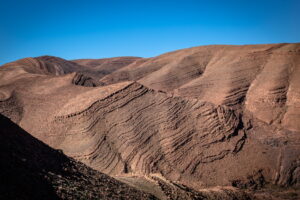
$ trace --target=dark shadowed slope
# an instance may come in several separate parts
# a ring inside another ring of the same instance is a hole
[[[0,115],[0,199],[35,199],[39,200],[44,199],[105,199],[154,199],[154,197],[136,190],[116,180],[89,168],[84,165],[73,160],[67,157],[59,151],[53,149],[44,144],[33,137],[2,115]]]

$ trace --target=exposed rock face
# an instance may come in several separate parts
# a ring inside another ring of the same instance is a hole
[[[166,94],[153,91],[137,83],[130,83],[120,90],[109,96],[99,100],[84,110],[56,117],[54,124],[57,130],[50,131],[62,137],[66,128],[70,134],[52,143],[63,149],[69,149],[72,156],[90,163],[95,168],[109,174],[129,173],[129,172],[145,174],[161,172],[166,176],[179,179],[182,173],[186,174],[185,178],[190,179],[191,174],[195,179],[200,163],[209,163],[239,151],[245,141],[245,134],[239,131],[239,120],[235,113],[227,108],[196,100],[189,100],[178,97],[171,97]],[[69,148],[75,137],[86,139],[84,141],[80,140],[75,144],[76,148]]]
[[[198,47],[176,51],[152,58],[123,57],[110,59],[66,61],[62,59],[49,57],[29,58],[7,64],[0,68],[0,112],[9,117],[34,136],[55,148],[63,149],[66,154],[102,172],[116,177],[125,175],[150,176],[157,174],[172,182],[182,184],[199,192],[204,188],[219,186],[225,187],[232,186],[244,189],[259,189],[271,184],[288,187],[299,187],[300,181],[300,44],[275,44],[271,45],[226,46],[219,45]]]
[[[85,75],[81,73],[75,73],[75,75],[72,81],[73,84],[76,85],[84,86],[89,87],[95,87],[100,84],[97,81],[92,79],[92,78]]]

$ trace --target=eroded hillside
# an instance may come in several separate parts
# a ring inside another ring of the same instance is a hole
[[[126,177],[147,177],[158,184],[155,177],[178,184],[191,189],[196,193],[212,187],[231,187],[256,190],[268,187],[299,187],[300,179],[300,44],[276,44],[272,45],[252,45],[240,46],[220,45],[196,47],[177,51],[150,58],[125,57],[95,60],[89,59],[69,61],[54,57],[27,58],[6,64],[0,68],[0,112],[11,119],[35,137],[56,149],[62,149],[65,154],[78,160],[99,171],[128,182]],[[186,189],[182,190],[174,186],[179,192],[187,193]]]

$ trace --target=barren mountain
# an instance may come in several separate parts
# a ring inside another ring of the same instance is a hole
[[[27,58],[3,65],[0,69],[0,113],[11,119],[34,137],[57,149],[62,149],[65,154],[101,172],[114,177],[139,189],[153,194],[159,199],[208,199],[292,199],[299,198],[300,170],[300,43],[290,44],[253,45],[237,46],[223,45],[203,46],[180,50],[151,58],[124,57],[103,59],[86,59],[69,61],[54,57],[46,56],[34,58]]]
[[[153,196],[139,191],[106,175],[91,169],[86,166],[67,157],[59,151],[53,149],[33,137],[2,115],[0,115],[1,122],[0,137],[0,153],[1,157],[0,174],[0,195],[1,199],[62,199],[116,199],[120,198],[127,199],[155,199]]]

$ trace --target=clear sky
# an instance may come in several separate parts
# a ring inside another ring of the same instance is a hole
[[[300,0],[160,0],[68,0],[0,0],[0,64],[26,57],[33,57],[43,55],[52,55],[67,59],[88,58],[99,58],[121,56],[131,56],[152,57],[166,52],[188,47],[212,44],[256,44],[267,43],[300,42]]]

